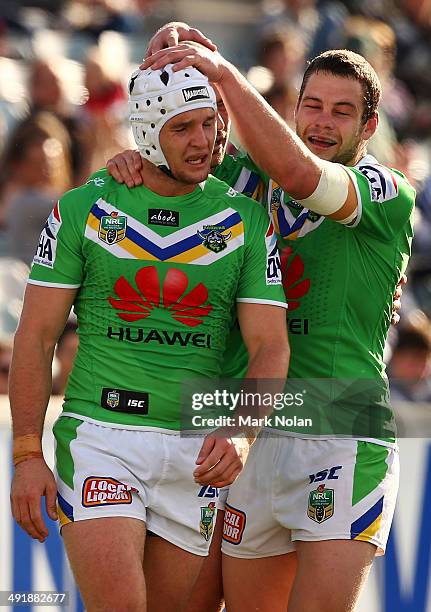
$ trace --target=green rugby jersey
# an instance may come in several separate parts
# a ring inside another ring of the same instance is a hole
[[[312,379],[316,381],[314,400],[321,389],[326,400],[337,397],[344,381],[351,390],[340,395],[344,400],[338,406],[347,419],[339,427],[347,432],[357,410],[365,407],[360,403],[364,398],[368,406],[379,411],[378,422],[384,423],[375,438],[393,441],[393,425],[387,399],[387,383],[383,358],[383,351],[391,318],[393,295],[397,282],[407,267],[412,237],[412,216],[414,204],[414,190],[402,174],[381,165],[368,154],[354,167],[348,168],[358,194],[359,212],[356,222],[348,227],[310,211],[292,199],[272,180],[262,176],[267,191],[266,204],[280,240],[283,281],[288,307],[288,323],[291,354],[289,377],[293,379]],[[238,348],[239,338],[238,334],[226,355],[225,376],[240,376],[247,362],[243,348]],[[253,165],[248,158],[239,156],[236,163],[244,168],[243,177],[253,175]],[[233,162],[229,160],[225,165],[224,181],[236,185],[240,174],[237,169],[229,181],[228,172]],[[356,386],[349,383],[358,380],[371,382]],[[328,435],[331,430],[320,427],[320,433]],[[297,429],[287,426],[282,428],[300,433]],[[327,383],[328,379],[335,383],[331,386]],[[255,167],[255,177],[260,177]]]
[[[79,326],[79,349],[65,394],[64,413],[124,427],[155,428],[168,431],[180,429],[180,404],[181,382],[195,377],[214,378],[220,375],[226,340],[235,317],[235,301],[285,306],[276,237],[266,211],[212,176],[187,196],[161,197],[143,186],[131,189],[114,181],[104,170],[93,175],[86,185],[66,193],[53,210],[42,232],[29,279],[30,283],[50,287],[79,288],[74,306]]]

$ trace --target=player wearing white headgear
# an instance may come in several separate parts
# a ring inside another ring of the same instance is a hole
[[[164,154],[160,141],[160,133],[164,125],[171,119],[182,113],[201,108],[212,108],[215,112],[217,108],[215,92],[204,75],[194,68],[173,72],[172,65],[168,65],[162,70],[137,70],[132,74],[129,84],[129,99],[130,119],[133,135],[142,157],[159,167],[169,169],[169,163]]]
[[[219,380],[226,343],[235,310],[250,357],[249,378],[284,379],[288,358],[284,292],[281,285],[280,263],[273,228],[264,209],[209,175],[216,135],[216,97],[206,78],[194,69],[173,74],[169,66],[166,70],[137,71],[129,83],[132,128],[142,156],[142,186],[132,190],[115,182],[104,170],[97,173],[83,186],[63,195],[41,233],[14,348],[10,394],[14,425],[14,461],[16,468],[11,497],[14,516],[21,527],[41,542],[49,535],[40,512],[41,497],[45,495],[50,518],[54,519],[56,493],[61,531],[71,565],[87,610],[172,612],[184,610],[213,536],[218,488],[231,484],[242,469],[241,451],[223,429],[201,437],[183,437],[179,432],[190,427],[191,416],[183,412],[193,401],[182,402],[183,383],[191,379]],[[56,480],[44,461],[40,440],[45,409],[49,396],[52,352],[73,303],[80,330],[79,348],[65,396],[64,412],[56,423]],[[35,400],[28,411],[28,394]],[[147,538],[147,529],[160,537]],[[202,423],[206,431],[214,425]]]

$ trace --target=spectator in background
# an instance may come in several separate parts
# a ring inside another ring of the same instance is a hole
[[[413,251],[412,262],[409,273],[409,288],[418,307],[425,312],[428,317],[431,317],[431,173],[418,189],[416,221],[415,226],[415,239],[413,245]]]
[[[123,107],[126,101],[126,95],[124,89],[123,84],[113,79],[109,74],[106,68],[103,66],[98,48],[96,47],[89,51],[85,65],[85,85],[88,91],[89,96],[84,106],[85,111],[91,116],[97,116],[110,111],[115,111],[115,107]]]
[[[431,324],[429,319],[423,315],[400,329],[398,335],[398,339],[393,351],[392,357],[389,366],[389,371],[391,394],[393,400],[417,402],[431,402]]]
[[[252,67],[248,72],[247,78],[252,84],[267,101],[292,128],[294,124],[294,109],[305,63],[305,55],[306,47],[302,35],[291,26],[287,25],[282,27],[270,26],[265,30],[257,48],[257,57],[260,65]]]
[[[28,82],[31,111],[34,113],[41,111],[47,111],[55,113],[64,113],[64,103],[61,84],[58,76],[53,65],[47,61],[40,59],[35,59],[30,66],[30,70]]]
[[[127,106],[125,90],[123,84],[109,74],[108,67],[104,66],[98,48],[94,47],[88,54],[85,66],[85,85],[88,91],[88,99],[83,108],[84,115],[91,128],[93,146],[91,162],[92,170],[104,166],[106,160],[115,154],[119,148],[124,148],[131,144],[129,128],[124,124],[127,116]]]
[[[292,85],[286,84],[273,85],[268,91],[261,93],[265,99],[271,106],[286,122],[292,129],[294,126],[294,114],[297,98],[297,91]]]
[[[58,74],[55,64],[41,59],[36,59],[31,63],[28,83],[30,107],[30,117],[35,117],[41,112],[48,112],[53,114],[62,124],[68,135],[68,140],[66,144],[72,167],[72,185],[79,185],[91,172],[90,163],[90,145],[92,136],[88,123],[75,113],[66,102],[61,81]]]
[[[257,55],[260,65],[271,71],[274,79],[274,86],[280,86],[291,85],[299,88],[304,69],[305,61],[306,46],[302,34],[290,26],[273,27],[265,31],[259,42]]]
[[[96,41],[102,32],[110,30],[128,34],[135,32],[142,27],[144,17],[151,13],[158,0],[70,0],[66,15],[71,24],[77,29],[93,37]]]
[[[345,22],[345,35],[343,46],[364,56],[370,63],[376,71],[382,83],[382,100],[379,117],[378,137],[370,145],[370,152],[385,164],[399,168],[408,175],[408,162],[409,156],[404,153],[408,153],[408,149],[403,152],[399,144],[399,137],[405,133],[413,107],[413,99],[405,86],[394,77],[394,70],[396,51],[396,40],[394,31],[389,25],[379,20],[356,15],[348,17]]]
[[[7,257],[0,257],[0,394],[7,394],[8,388],[8,377],[12,353],[13,339],[14,335],[22,308],[22,302],[29,271],[28,267],[21,262]]]
[[[429,134],[431,127],[431,72],[429,68],[431,63],[431,2],[427,0],[400,0],[397,4],[398,9],[390,12],[387,17],[395,32],[398,46],[396,74],[406,85],[415,98],[415,108],[411,118],[410,133],[420,139]]]
[[[5,228],[6,252],[9,256],[31,264],[40,232],[60,192],[70,185],[70,168],[62,143],[62,127],[52,115],[44,124],[41,116],[39,121],[30,120],[20,125],[12,135],[4,152],[1,166],[3,175],[3,190],[1,206],[2,221]]]
[[[289,25],[299,33],[303,39],[306,46],[306,54],[308,58],[314,57],[321,52],[331,48],[339,47],[339,37],[343,27],[343,23],[348,13],[343,3],[336,0],[324,0],[319,2],[315,0],[281,0],[277,2],[263,2],[263,25],[284,24]]]
[[[382,91],[385,86],[383,77],[387,77],[386,62],[390,63],[393,52],[392,45],[387,41],[387,37],[381,35],[380,25],[390,28],[373,19],[369,19],[359,16],[354,16],[347,19],[345,23],[345,38],[343,42],[343,46],[364,56],[374,68],[382,82]],[[393,168],[396,158],[397,137],[382,104],[379,111],[379,123],[377,137],[370,143],[369,152],[385,164]]]

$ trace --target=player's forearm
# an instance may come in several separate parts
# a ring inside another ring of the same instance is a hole
[[[54,349],[54,343],[45,343],[38,339],[30,337],[18,331],[15,338],[14,348],[9,381],[9,393],[12,416],[14,438],[36,433],[41,439],[46,409],[50,397],[52,382],[51,368]]]
[[[249,444],[252,444],[261,429],[261,419],[270,416],[273,411],[273,402],[267,402],[268,395],[274,398],[283,391],[288,370],[290,354],[288,345],[275,348],[273,343],[259,348],[256,353],[251,356],[243,385],[244,396],[253,398],[250,403],[248,401],[238,406],[234,414],[237,419],[239,431],[247,437]]]
[[[226,63],[222,78],[217,84],[221,91],[225,104],[228,109],[238,135],[243,145],[254,161],[262,170],[278,183],[294,198],[301,199],[308,197],[315,190],[320,178],[321,171],[318,158],[313,155],[281,118],[251,86],[236,68],[232,64]]]
[[[248,379],[276,379],[284,382],[287,376],[290,356],[290,352],[288,346],[275,348],[273,344],[269,344],[259,348],[250,358],[245,378]]]

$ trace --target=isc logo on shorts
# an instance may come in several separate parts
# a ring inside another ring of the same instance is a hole
[[[241,542],[246,523],[246,516],[245,512],[239,510],[226,503],[225,510],[223,532],[223,540],[232,544],[237,545]]]
[[[83,484],[82,497],[82,505],[85,507],[90,507],[103,505],[124,504],[130,504],[132,501],[132,493],[138,493],[136,488],[126,485],[115,479],[110,477],[87,477]]]

